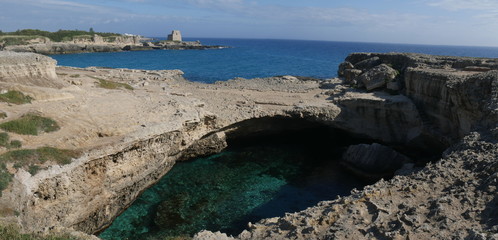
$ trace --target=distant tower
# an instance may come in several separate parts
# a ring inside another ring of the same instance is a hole
[[[180,31],[178,30],[173,30],[171,34],[169,34],[167,40],[170,41],[180,41],[180,42],[182,41],[182,37]]]

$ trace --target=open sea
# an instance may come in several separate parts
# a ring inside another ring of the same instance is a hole
[[[187,38],[186,41],[200,40],[204,45],[222,45],[232,47],[224,49],[196,50],[166,50],[101,53],[91,53],[60,55],[52,55],[59,65],[81,67],[97,66],[102,67],[141,69],[153,70],[180,69],[185,73],[185,77],[190,80],[208,83],[227,80],[237,77],[247,78],[266,77],[282,75],[307,76],[322,79],[336,77],[338,65],[344,60],[349,53],[356,52],[409,52],[441,55],[498,58],[498,47],[435,46],[431,45],[393,44],[321,41],[291,40],[253,39],[241,39]]]

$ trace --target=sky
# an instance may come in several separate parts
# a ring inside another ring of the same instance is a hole
[[[419,44],[481,46],[498,46],[498,0],[118,0],[0,0],[0,30],[6,32],[29,28],[53,31],[64,29],[94,30],[101,32],[131,33],[152,37],[165,37],[174,29],[181,30],[183,37],[290,39],[366,42],[402,43]]]

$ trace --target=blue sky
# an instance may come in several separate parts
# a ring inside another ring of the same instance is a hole
[[[498,0],[315,0],[120,0],[0,0],[0,31],[14,31],[18,29],[31,28],[53,31],[60,29],[78,29],[87,30],[92,26],[96,31],[130,33],[156,37],[165,36],[173,29],[179,29],[187,37],[267,38],[342,41],[376,42],[451,45],[498,46]]]

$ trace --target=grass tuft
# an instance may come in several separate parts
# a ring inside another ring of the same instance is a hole
[[[97,84],[98,87],[108,89],[118,89],[123,88],[129,90],[134,90],[134,88],[128,84],[116,82],[99,78],[95,77],[90,77],[99,81]]]
[[[71,159],[79,156],[79,152],[72,150],[61,149],[50,147],[42,147],[35,149],[27,149],[13,150],[0,155],[0,162],[12,162],[16,168],[19,168],[34,164],[42,164],[48,161],[54,162],[60,165],[63,165],[71,163]]]
[[[22,142],[18,140],[12,140],[8,146],[6,147],[9,148],[21,148],[22,146]]]
[[[0,135],[0,146],[7,147],[9,144],[9,135],[7,133],[3,132],[1,132]]]
[[[34,114],[27,114],[18,119],[7,122],[0,124],[0,128],[6,131],[24,135],[38,135],[39,133],[56,131],[60,129],[59,125],[54,120]]]
[[[10,138],[8,134],[4,132],[1,132],[0,135],[0,147],[11,148],[19,148],[23,145],[22,144],[19,140],[13,140],[9,142],[9,138]]]
[[[14,104],[18,104],[32,103],[30,102],[34,99],[27,95],[26,95],[19,91],[11,90],[3,94],[0,94],[0,101]]]

